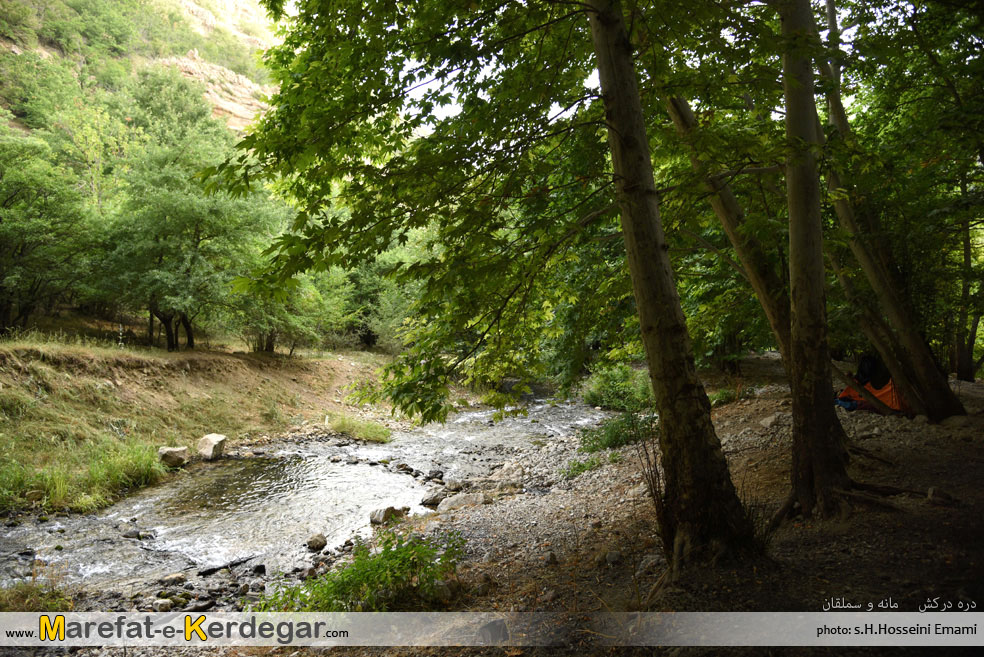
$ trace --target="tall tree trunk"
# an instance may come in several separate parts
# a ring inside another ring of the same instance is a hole
[[[162,317],[158,317],[165,330],[166,344],[167,351],[171,352],[178,350],[178,343],[176,327],[172,316]]]
[[[271,354],[275,352],[275,341],[276,335],[275,331],[271,331],[266,334],[264,342],[263,351]]]
[[[148,310],[148,329],[147,338],[148,346],[154,346],[154,315],[153,310]]]
[[[927,415],[930,419],[939,420],[952,415],[965,414],[963,406],[950,387],[945,375],[938,366],[929,346],[920,334],[913,320],[915,315],[891,272],[895,269],[892,255],[887,247],[873,238],[877,230],[877,220],[856,194],[849,199],[839,194],[834,202],[834,209],[840,225],[850,237],[849,247],[876,296],[880,307],[892,329],[887,338],[895,343],[894,357],[902,360],[901,367],[913,374],[909,382],[898,382],[902,393],[914,411]],[[853,143],[852,131],[842,102],[839,84],[839,65],[818,58],[818,68],[822,76],[828,80],[827,100],[830,120],[840,139],[847,143]],[[833,0],[828,0],[827,17],[832,49],[839,47],[836,14]],[[828,188],[843,189],[842,177],[836,167],[832,166],[828,174]],[[892,367],[887,354],[879,352],[891,372]],[[811,13],[810,17],[812,29],[817,30]]]
[[[741,226],[744,221],[744,212],[727,181],[712,178],[709,170],[697,153],[692,150],[690,157],[692,168],[704,182],[706,188],[711,194],[709,201],[737,255],[744,271],[762,307],[781,353],[784,365],[788,365],[790,354],[790,335],[789,298],[786,292],[785,283],[769,261],[766,249],[759,240],[742,231]],[[697,123],[689,103],[679,96],[667,99],[665,105],[679,135],[689,144],[697,127]]]
[[[981,315],[975,314],[971,327],[969,325],[973,300],[971,294],[971,288],[973,281],[973,267],[971,234],[969,218],[961,222],[961,230],[963,257],[961,288],[961,303],[957,323],[955,371],[958,379],[973,382],[975,377],[974,359],[973,354],[976,341],[977,326]]]
[[[688,332],[673,277],[661,221],[645,123],[636,77],[632,51],[619,0],[592,0],[588,14],[604,100],[615,183],[627,256],[661,426],[660,447],[665,486],[660,530],[665,550],[677,554],[708,549],[742,550],[749,542],[753,530],[733,487],[721,446],[710,419],[710,404],[697,375]]]
[[[195,343],[192,322],[185,313],[180,313],[180,322],[184,330],[186,337],[186,348],[190,350],[195,348]]]
[[[779,9],[785,45],[782,60],[788,157],[786,171],[787,200],[789,215],[789,257],[791,300],[791,376],[793,423],[792,485],[794,497],[806,517],[816,511],[825,517],[837,509],[836,490],[849,488],[844,445],[833,430],[836,419],[832,402],[832,383],[827,337],[819,179],[815,153],[818,142],[812,61],[809,50],[816,36],[810,0],[780,0]]]
[[[152,301],[149,305],[151,312],[158,320],[165,332],[166,346],[168,352],[176,351],[178,347],[176,324],[175,319],[177,314],[173,312],[164,312],[158,308],[156,301]]]

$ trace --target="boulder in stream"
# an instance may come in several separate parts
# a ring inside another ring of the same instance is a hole
[[[160,460],[165,466],[173,468],[181,467],[188,463],[189,459],[189,451],[187,447],[171,447],[163,446],[158,449],[158,456]]]
[[[327,543],[326,537],[321,533],[314,535],[308,539],[307,544],[308,549],[314,552],[320,551],[326,547]]]
[[[387,507],[382,509],[377,509],[370,514],[370,523],[376,525],[382,525],[392,520],[405,518],[409,511],[409,507],[403,507],[399,509],[392,507]]]
[[[218,458],[222,456],[227,436],[213,432],[202,437],[198,444],[198,451],[200,456],[205,460],[210,461]]]
[[[427,507],[437,507],[444,499],[448,497],[448,493],[444,490],[439,489],[429,493],[421,500],[420,505]]]

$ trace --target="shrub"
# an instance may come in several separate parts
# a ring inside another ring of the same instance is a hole
[[[573,479],[585,472],[596,469],[602,465],[601,460],[596,456],[592,456],[582,461],[577,459],[571,460],[561,472],[562,476],[566,479]]]
[[[583,430],[580,435],[580,451],[588,453],[597,452],[606,449],[613,449],[641,441],[654,435],[658,429],[658,416],[652,412],[641,414],[627,412],[615,418],[607,420],[597,427]]]
[[[73,610],[73,602],[67,593],[56,586],[52,581],[35,578],[30,581],[18,582],[9,587],[0,588],[0,612],[64,612]]]
[[[583,394],[584,401],[593,406],[599,406],[606,409],[637,412],[652,406],[654,400],[647,370],[636,370],[625,364],[618,364],[613,366],[601,367],[592,372],[584,387]]]
[[[438,601],[437,590],[442,581],[454,575],[458,563],[463,555],[464,541],[460,534],[452,533],[440,538],[426,538],[416,535],[402,536],[394,532],[383,532],[377,539],[377,551],[373,551],[368,544],[359,541],[353,550],[354,561],[340,569],[295,585],[283,586],[261,599],[255,608],[259,611],[347,612],[352,611],[386,611],[396,609],[419,609],[431,607]]]
[[[383,425],[376,422],[354,418],[346,415],[333,413],[327,416],[328,425],[336,432],[345,434],[357,439],[369,442],[386,443],[390,441],[391,430]]]

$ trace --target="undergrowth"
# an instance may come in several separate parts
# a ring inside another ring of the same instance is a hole
[[[359,541],[353,551],[353,561],[339,569],[294,585],[285,585],[262,597],[255,607],[257,611],[341,612],[357,611],[422,610],[438,606],[440,602],[438,588],[454,575],[464,551],[464,539],[456,532],[440,538],[427,538],[416,535],[404,536],[394,532],[383,532],[377,537],[375,546]]]
[[[57,582],[48,578],[40,577],[36,574],[30,581],[18,582],[8,587],[0,587],[0,613],[15,612],[67,612],[73,609],[73,602],[69,594],[58,586]]]
[[[608,449],[613,449],[638,442],[655,434],[658,426],[658,417],[655,412],[650,411],[642,414],[627,412],[602,422],[599,426],[582,430],[580,434],[580,444],[579,451],[587,453],[593,453]]]
[[[328,425],[335,431],[363,441],[379,443],[385,443],[390,442],[391,431],[383,425],[369,420],[363,420],[339,413],[331,413],[326,418]]]
[[[636,370],[625,363],[598,368],[589,376],[582,390],[582,396],[586,404],[611,410],[637,412],[653,406],[654,399],[648,371],[644,369]]]

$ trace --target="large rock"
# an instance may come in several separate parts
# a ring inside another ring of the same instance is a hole
[[[490,478],[494,483],[496,488],[521,488],[523,485],[523,480],[525,473],[523,466],[517,462],[507,462],[495,471]]]
[[[448,493],[443,490],[437,490],[429,493],[421,500],[420,505],[427,507],[437,507],[444,499],[448,497]]]
[[[218,458],[222,456],[227,438],[225,435],[214,433],[205,435],[201,438],[198,444],[198,454],[205,460],[210,461]]]
[[[326,537],[322,534],[316,534],[308,539],[307,544],[308,549],[314,552],[318,552],[326,547],[327,543]]]
[[[478,492],[476,493],[460,493],[444,499],[439,504],[437,509],[440,513],[466,506],[491,503],[491,497],[486,493]]]
[[[188,463],[189,459],[189,451],[187,447],[169,447],[163,446],[158,449],[158,455],[160,460],[165,466],[174,468],[181,467]]]
[[[382,525],[392,520],[401,519],[405,517],[409,511],[409,507],[403,507],[398,509],[394,507],[385,507],[387,508],[377,509],[370,514],[370,523],[376,525]]]

